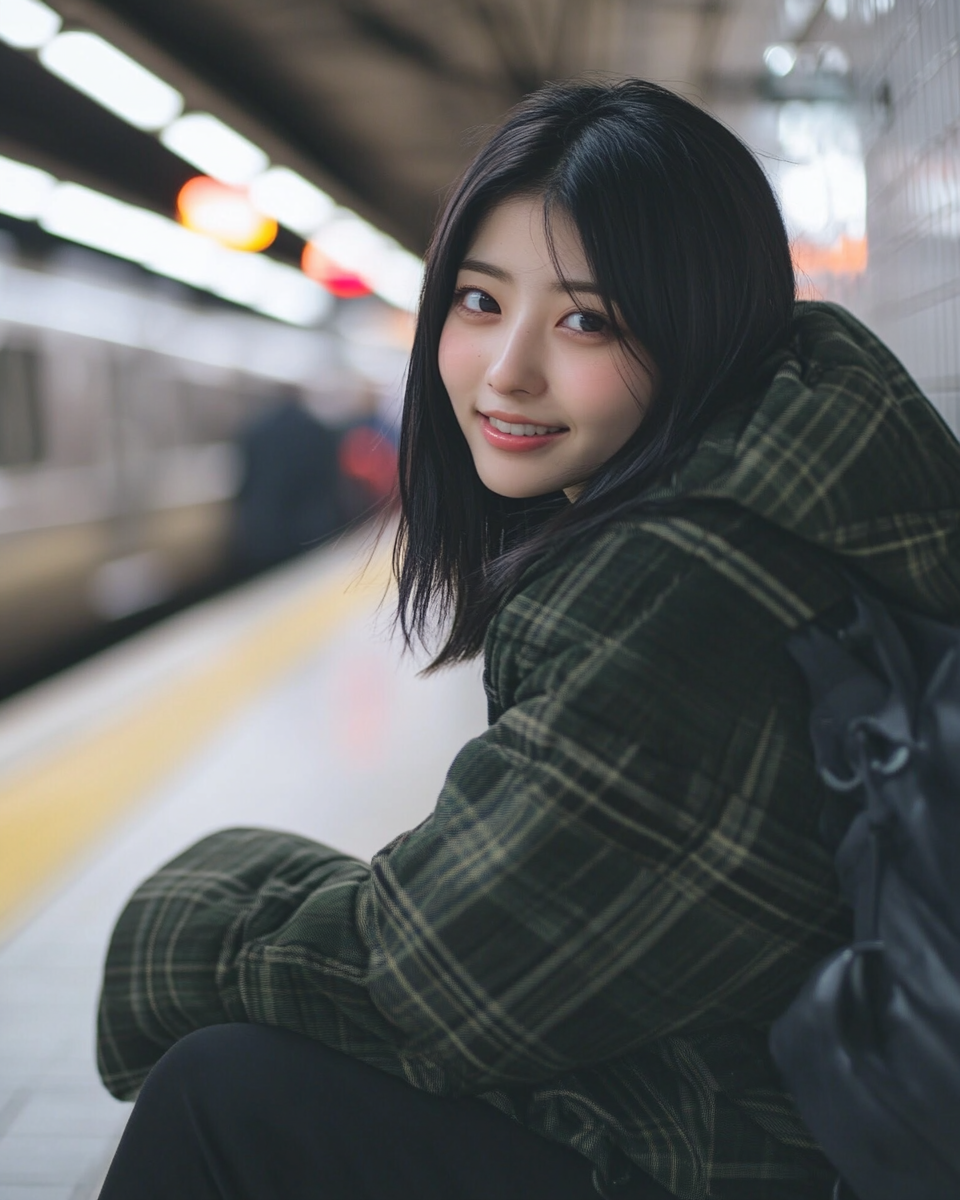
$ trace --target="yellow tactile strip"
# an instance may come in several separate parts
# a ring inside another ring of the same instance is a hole
[[[383,595],[387,577],[387,558],[379,555],[369,563],[359,583],[356,568],[327,580],[321,587],[282,606],[229,647],[89,735],[57,749],[49,758],[14,771],[0,782],[0,929],[10,924],[22,907],[179,763],[213,734],[216,728],[310,650],[324,643],[346,620],[373,606]]]

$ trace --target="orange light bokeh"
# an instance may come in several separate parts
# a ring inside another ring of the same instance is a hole
[[[178,195],[177,208],[180,221],[185,227],[209,237],[230,248],[245,251],[263,250],[275,240],[278,230],[277,221],[255,210],[244,189],[231,187],[203,175],[187,181]]]
[[[834,244],[824,246],[800,239],[793,242],[791,248],[795,271],[801,274],[810,275],[827,274],[853,276],[861,274],[866,270],[868,259],[868,244],[866,238],[851,238],[842,235]]]
[[[313,242],[307,242],[304,248],[301,261],[301,268],[307,276],[320,284],[334,296],[343,299],[351,299],[369,295],[373,289],[359,276],[341,267],[322,251]]]

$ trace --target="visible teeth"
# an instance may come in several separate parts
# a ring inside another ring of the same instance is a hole
[[[487,417],[493,427],[502,432],[520,436],[529,436],[560,432],[564,427],[552,427],[527,424],[512,424],[493,417]]]

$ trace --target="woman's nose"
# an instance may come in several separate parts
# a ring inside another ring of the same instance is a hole
[[[505,331],[505,335],[490,363],[487,374],[487,382],[492,390],[503,396],[519,394],[538,395],[545,391],[547,382],[541,343],[535,332],[518,325]]]

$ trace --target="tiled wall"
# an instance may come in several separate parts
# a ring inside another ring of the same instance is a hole
[[[896,351],[956,431],[960,434],[960,0],[836,0],[826,5],[821,33],[844,49],[850,58],[860,100],[858,110],[866,154],[868,263],[865,273],[857,280],[818,281],[822,291],[845,302]]]

